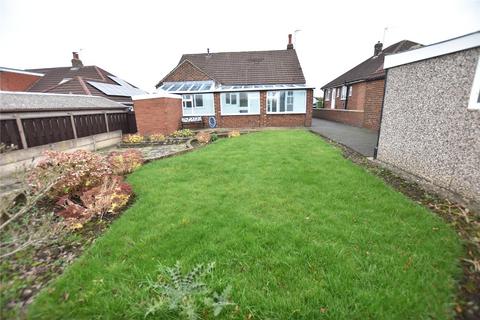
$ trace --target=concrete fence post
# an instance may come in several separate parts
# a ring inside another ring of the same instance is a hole
[[[106,112],[104,112],[105,120],[106,128],[106,132],[110,132],[109,127],[108,120],[108,116]]]
[[[73,114],[70,114],[70,119],[72,127],[74,137],[75,141],[78,137],[75,124],[74,118]]]
[[[16,122],[20,137],[22,144],[23,149],[27,149],[28,147],[26,138],[22,122],[21,118],[17,115],[15,115]]]

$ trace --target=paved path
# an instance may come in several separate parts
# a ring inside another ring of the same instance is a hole
[[[313,118],[312,121],[312,130],[319,133],[324,136],[348,147],[358,152],[367,157],[373,157],[374,149],[376,145],[378,133],[364,128],[360,128],[325,120]]]

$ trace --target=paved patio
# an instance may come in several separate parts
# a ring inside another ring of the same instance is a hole
[[[364,128],[360,128],[347,125],[340,123],[314,118],[312,120],[312,130],[328,138],[346,146],[354,150],[367,157],[373,157],[375,145],[377,141],[378,133]]]

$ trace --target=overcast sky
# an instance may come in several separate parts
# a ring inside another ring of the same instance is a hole
[[[0,0],[0,66],[20,69],[65,66],[70,65],[71,51],[80,51],[80,57],[85,65],[96,65],[148,91],[153,91],[156,83],[175,67],[183,53],[205,53],[208,47],[213,52],[286,49],[288,33],[295,33],[295,44],[308,84],[319,87],[371,56],[376,41],[384,41],[384,47],[404,39],[429,44],[475,31],[480,29],[480,0],[424,1],[420,0],[346,1],[258,1],[244,0],[240,1],[188,0],[177,1],[63,0]]]

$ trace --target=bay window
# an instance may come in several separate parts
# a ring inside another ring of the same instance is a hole
[[[260,97],[260,92],[234,92],[232,93],[221,93],[221,114],[224,115],[252,114],[256,115],[260,114],[260,105],[259,101]]]
[[[267,113],[306,113],[306,90],[296,90],[294,91],[271,91],[267,92]]]

